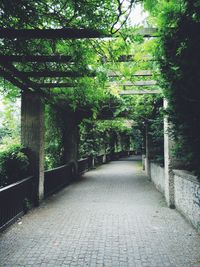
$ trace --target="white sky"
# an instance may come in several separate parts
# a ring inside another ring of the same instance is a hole
[[[145,27],[146,22],[145,24],[145,20],[148,16],[148,13],[144,11],[143,7],[141,3],[137,3],[137,5],[136,3],[132,9],[129,20],[131,25],[133,26],[137,26],[144,25]]]

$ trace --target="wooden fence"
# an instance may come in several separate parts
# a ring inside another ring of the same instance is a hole
[[[17,220],[21,216],[28,210],[34,201],[34,177],[32,176],[15,183],[0,189],[0,231],[4,229],[13,222]],[[75,179],[76,169],[75,165],[71,163],[67,164],[51,170],[45,171],[44,176],[44,196],[47,197],[55,192],[71,183]],[[78,160],[78,174],[80,175],[87,171],[96,165],[100,165],[107,162],[111,160],[116,160],[124,156],[128,156],[130,152],[119,152],[105,155],[100,155],[94,158],[90,157],[84,159]]]
[[[33,181],[34,181],[33,177],[29,177],[20,181],[0,189],[0,230],[2,230],[7,226],[16,220],[27,211],[29,203],[33,202],[34,195],[33,194]]]

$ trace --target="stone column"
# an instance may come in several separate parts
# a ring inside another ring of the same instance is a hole
[[[165,175],[165,197],[168,207],[173,208],[175,207],[174,192],[174,184],[173,165],[173,159],[172,155],[173,141],[171,136],[170,135],[170,129],[171,127],[168,121],[168,117],[166,116],[165,115],[164,122],[164,155]],[[167,101],[168,100],[164,99],[164,109],[166,109],[168,105]]]
[[[150,142],[148,130],[148,125],[146,122],[146,133],[145,144],[146,148],[145,151],[146,149],[145,162],[145,170],[147,177],[148,175],[149,180],[151,180],[150,164]]]
[[[71,112],[67,112],[63,111],[61,119],[62,118],[64,125],[63,129],[62,130],[62,137],[64,150],[63,157],[63,162],[64,164],[69,163],[71,164],[72,168],[74,168],[74,177],[76,177],[78,173],[78,155],[79,135],[79,127],[78,129],[79,121],[75,113]]]
[[[22,145],[28,148],[30,156],[31,166],[31,170],[34,176],[34,186],[35,204],[38,205],[40,201],[44,198],[44,104],[39,94],[31,92],[27,90],[27,91],[22,93],[21,116],[21,141]]]

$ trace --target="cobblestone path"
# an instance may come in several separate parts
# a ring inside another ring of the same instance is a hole
[[[167,208],[161,195],[154,188],[141,171],[140,162],[136,161],[121,160],[109,163],[85,174],[81,180],[48,199],[38,208],[31,211],[18,222],[0,235],[0,266],[6,267],[29,266],[50,266],[55,267],[60,266],[89,267],[129,267],[192,267],[200,266],[200,238],[196,231],[175,211]]]

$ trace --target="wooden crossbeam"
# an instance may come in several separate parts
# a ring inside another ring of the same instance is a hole
[[[90,77],[94,77],[96,74],[93,72],[83,73],[83,72],[81,73],[77,71],[48,71],[44,70],[46,71],[34,71],[22,72],[29,77],[37,78],[44,77],[71,77],[69,78],[84,77],[86,76]]]
[[[158,29],[153,27],[145,27],[143,28],[141,27],[137,29],[136,28],[134,34],[137,34],[143,36],[145,38],[158,37],[157,30],[158,32]],[[114,36],[118,37],[119,35],[120,34],[115,35],[115,34],[112,36],[116,37]]]
[[[125,87],[138,86],[152,86],[157,85],[157,81],[152,80],[149,80],[145,81],[137,81],[133,83],[131,82],[120,83],[114,82],[110,82],[109,85],[113,86],[117,86],[117,87],[121,86]]]
[[[37,83],[32,82],[28,77],[26,74],[26,73],[20,71],[9,62],[0,62],[0,65],[4,67],[3,68],[7,70],[7,72],[10,72],[13,77],[20,79],[27,88],[38,89],[40,90],[40,88],[37,84]]]
[[[26,39],[73,39],[94,38],[98,38],[109,37],[110,35],[103,33],[105,32],[89,29],[77,29],[73,28],[53,29],[22,29],[4,28],[0,28],[0,38],[15,39],[15,38]]]
[[[133,83],[129,82],[124,83],[123,86],[150,86],[157,85],[157,81],[153,80],[149,80],[145,81],[137,81]]]
[[[123,90],[118,94],[123,95],[139,95],[154,94],[159,94],[162,92],[159,90]]]
[[[5,62],[9,61],[10,62],[23,62],[21,63],[30,62],[36,62],[40,63],[51,62],[66,63],[71,62],[69,63],[74,63],[74,58],[70,56],[64,55],[4,55],[0,54],[0,61]],[[115,61],[118,62],[133,62],[135,61],[133,57],[135,56],[131,55],[122,55]],[[150,60],[144,60],[147,61],[156,61],[152,59],[148,59]],[[106,62],[110,62],[112,61],[107,61],[106,59]]]
[[[134,59],[134,55],[121,55],[121,57],[120,55],[116,61],[117,62],[123,62],[121,63],[126,62],[136,62],[139,60]],[[141,60],[144,61],[156,61],[154,58],[150,57],[145,57]],[[110,62],[112,61],[108,61],[106,62]]]
[[[86,29],[64,28],[60,29],[22,29],[4,28],[0,28],[0,38],[15,39],[15,38],[28,39],[73,39],[94,38],[98,38],[111,37],[111,35],[110,34],[106,34],[102,31],[98,30]],[[157,28],[141,28],[136,31],[136,32],[146,38],[152,37],[156,37]]]
[[[3,69],[2,68],[1,66],[0,68],[0,76],[4,78],[15,86],[22,90],[26,90],[27,88],[28,87],[24,84],[23,83],[23,82],[18,81],[14,76]]]
[[[138,77],[136,76],[143,76],[141,77],[145,76],[143,77],[148,76],[152,76],[152,71],[148,70],[142,70],[138,71],[130,75],[134,77],[134,76]],[[117,71],[116,72],[112,71],[109,71],[108,73],[108,77],[121,77],[123,76],[121,72]]]
[[[140,36],[141,35],[146,38],[155,37],[159,36],[157,34],[157,28],[149,27],[147,28],[146,26],[145,28],[141,28],[136,31],[136,34],[137,32]]]
[[[75,87],[77,86],[73,83],[46,83],[42,84],[42,83],[37,85],[41,88],[50,88],[48,89],[53,88],[66,88],[71,87]]]
[[[20,55],[0,55],[0,62],[36,62],[42,63],[49,62],[56,62],[63,63],[72,61],[74,59],[70,56],[62,55]]]
[[[17,69],[9,62],[4,63],[0,62],[1,68],[0,76],[2,76],[3,77],[14,85],[21,89],[23,91],[27,90],[31,90],[32,91],[37,90],[37,92],[46,97],[46,92],[45,92],[40,88],[38,84],[33,82],[22,72],[21,72]]]

